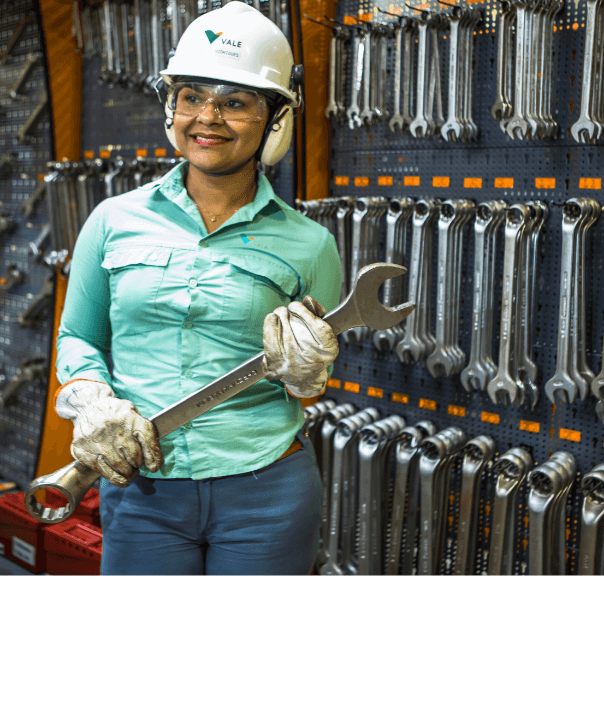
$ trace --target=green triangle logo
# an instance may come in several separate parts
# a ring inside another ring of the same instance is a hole
[[[208,29],[205,33],[210,43],[211,44],[220,37],[223,33],[215,33],[209,30]]]

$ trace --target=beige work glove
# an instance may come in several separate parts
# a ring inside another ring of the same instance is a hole
[[[138,468],[144,463],[148,471],[155,472],[160,469],[164,461],[155,427],[152,422],[142,416],[134,404],[128,400],[116,398],[114,392],[107,384],[85,380],[75,380],[65,384],[57,393],[55,400],[55,411],[62,418],[72,420],[74,427],[71,454],[81,463],[100,474],[116,486],[125,487],[139,474]]]
[[[280,379],[292,395],[302,398],[309,398],[319,395],[324,391],[328,377],[327,367],[333,363],[337,356],[339,350],[336,336],[331,326],[321,319],[326,314],[326,310],[310,296],[306,296],[302,302],[292,302],[286,307],[279,307],[265,317],[263,328],[264,355],[263,362],[266,379]]]

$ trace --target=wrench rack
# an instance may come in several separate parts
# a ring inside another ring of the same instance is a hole
[[[15,225],[12,229],[0,234],[0,280],[6,280],[15,269],[24,274],[25,279],[10,286],[0,297],[0,396],[18,373],[25,360],[38,357],[38,376],[17,395],[16,399],[0,409],[0,480],[13,481],[25,489],[35,474],[47,392],[45,380],[52,337],[53,299],[47,300],[50,306],[32,327],[21,327],[17,319],[40,292],[48,279],[54,280],[54,273],[32,254],[30,246],[49,223],[44,199],[38,202],[29,215],[22,213],[22,203],[32,196],[46,170],[46,162],[53,156],[49,110],[45,109],[32,132],[32,143],[20,143],[15,136],[27,121],[47,90],[43,45],[37,3],[30,0],[11,0],[3,3],[0,15],[0,51],[4,51],[11,41],[18,25],[27,16],[31,17],[0,70],[0,157],[12,156],[13,162],[0,175],[0,210],[11,215]],[[31,53],[37,53],[42,59],[28,77],[17,98],[11,98],[10,93],[18,81]]]
[[[569,496],[567,512],[567,574],[577,573],[582,500],[580,478],[603,460],[604,426],[595,414],[595,398],[552,406],[542,388],[555,371],[559,309],[562,202],[572,197],[598,198],[604,171],[604,156],[595,146],[576,144],[569,131],[579,115],[587,2],[568,3],[556,18],[553,45],[553,91],[554,117],[561,128],[556,139],[521,141],[507,137],[489,111],[495,100],[498,1],[470,4],[482,11],[483,19],[475,36],[473,117],[480,131],[477,140],[466,143],[446,143],[439,135],[417,139],[407,134],[393,133],[384,118],[367,127],[350,129],[346,121],[332,120],[330,196],[470,199],[477,203],[498,198],[510,204],[542,199],[549,209],[537,264],[534,357],[539,369],[540,400],[532,412],[528,405],[505,407],[493,404],[486,392],[467,393],[462,387],[458,375],[434,379],[423,362],[402,365],[394,351],[378,352],[371,339],[355,345],[340,339],[340,354],[325,399],[352,403],[359,409],[377,407],[383,417],[401,413],[410,425],[431,418],[439,427],[460,426],[469,438],[484,434],[494,437],[499,455],[513,447],[525,447],[538,465],[544,463],[554,451],[569,451],[578,461],[578,473]],[[587,329],[587,359],[596,374],[602,362],[602,337],[604,326],[604,300],[598,291],[603,266],[600,247],[604,223],[596,224],[586,261]],[[478,539],[477,573],[485,572],[496,477],[488,469],[482,477]],[[469,356],[472,301],[473,233],[466,236],[462,271],[460,345]],[[387,4],[339,0],[336,19],[346,24],[360,15],[381,22],[396,22],[377,8],[414,15],[401,1]],[[516,513],[516,554],[513,573],[528,573],[528,481],[520,487]],[[452,473],[445,573],[450,573],[461,488],[459,463]],[[497,244],[496,264],[494,354],[497,358],[503,258],[503,240]],[[445,105],[448,50],[446,29],[439,31],[441,72]],[[394,39],[389,41],[386,72],[390,88],[393,82]],[[433,0],[420,6],[442,14],[451,10]],[[435,322],[436,279],[432,281],[432,326]],[[379,235],[382,256],[385,246],[385,220]],[[387,109],[393,114],[393,89],[389,89]],[[344,58],[344,73],[350,73],[350,56]],[[433,277],[436,259],[433,254]]]

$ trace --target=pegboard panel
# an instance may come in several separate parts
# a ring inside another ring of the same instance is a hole
[[[24,280],[10,287],[0,298],[0,390],[4,389],[17,373],[22,362],[30,358],[45,360],[47,374],[52,334],[53,301],[49,299],[49,306],[36,323],[26,327],[19,325],[18,317],[32,302],[52,273],[41,261],[36,261],[30,251],[30,243],[37,238],[48,224],[46,204],[43,199],[27,218],[22,211],[24,201],[31,197],[46,169],[46,162],[53,158],[49,109],[45,110],[33,131],[31,144],[21,142],[15,137],[40,102],[47,89],[40,25],[37,4],[29,0],[3,1],[0,16],[0,52],[4,52],[20,23],[26,23],[23,31],[0,70],[0,158],[11,156],[13,161],[0,176],[0,209],[10,214],[15,222],[14,229],[0,235],[0,280],[7,279],[12,265],[24,274]],[[16,400],[0,410],[0,480],[13,481],[25,489],[35,474],[46,399],[46,379],[44,374],[20,392]],[[43,59],[32,72],[16,99],[9,95],[20,77],[31,52],[40,55]]]
[[[581,476],[603,460],[604,426],[595,415],[595,398],[552,406],[542,388],[555,371],[559,310],[562,201],[581,195],[599,200],[604,167],[604,153],[596,146],[578,145],[571,139],[570,128],[579,115],[586,2],[569,2],[556,18],[553,45],[553,110],[560,129],[555,140],[515,141],[503,133],[489,111],[495,99],[497,2],[471,3],[482,10],[483,20],[475,34],[474,89],[473,117],[481,132],[475,142],[447,143],[439,135],[418,139],[392,132],[384,119],[368,127],[350,129],[347,122],[332,120],[331,195],[430,198],[467,198],[477,203],[500,198],[511,204],[540,199],[550,208],[539,248],[534,321],[534,357],[539,369],[540,400],[533,411],[529,405],[505,407],[493,404],[485,392],[466,393],[457,375],[434,379],[423,363],[401,364],[394,352],[378,352],[370,339],[359,345],[341,342],[333,376],[341,388],[328,388],[326,396],[339,402],[350,401],[360,408],[376,406],[384,416],[399,412],[410,424],[429,417],[441,427],[461,426],[469,438],[486,433],[496,440],[499,455],[515,445],[529,449],[537,465],[543,463],[556,450],[570,451],[578,460],[579,472],[568,499],[568,573],[575,573],[582,497],[579,487]],[[601,368],[604,322],[604,300],[599,289],[603,265],[601,254],[604,218],[594,228],[586,259],[587,333],[588,364],[596,375]],[[474,237],[470,227],[464,241],[459,345],[470,355]],[[518,498],[515,573],[526,573],[528,564],[528,488],[523,484]],[[495,478],[489,471],[483,476],[479,541],[482,563],[476,572],[485,572]],[[349,17],[393,22],[372,3],[339,0],[336,19],[345,23]],[[497,243],[493,356],[498,363],[503,237]],[[446,31],[440,33],[441,75],[446,116],[448,47]],[[459,473],[454,472],[449,516],[455,525],[459,500]],[[391,88],[395,43],[390,41],[386,73]],[[456,530],[451,525],[448,534],[448,560],[454,551]],[[390,4],[382,9],[414,15],[403,3]],[[447,9],[435,0],[418,7],[446,13]],[[435,325],[436,287],[433,279],[432,321]],[[372,387],[384,391],[381,399],[367,394]],[[385,220],[379,240],[384,248]],[[410,234],[408,230],[407,259],[410,254]],[[388,93],[392,114],[393,92]],[[433,256],[436,262],[436,235]],[[344,69],[349,73],[349,58]]]

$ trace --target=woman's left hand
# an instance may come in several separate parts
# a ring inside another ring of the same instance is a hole
[[[292,302],[286,307],[280,307],[265,317],[263,328],[264,355],[263,364],[267,379],[280,379],[294,396],[306,398],[317,396],[324,391],[328,377],[327,368],[336,359],[339,350],[336,335],[328,323],[321,319],[327,312],[313,297],[307,296],[301,302]]]

